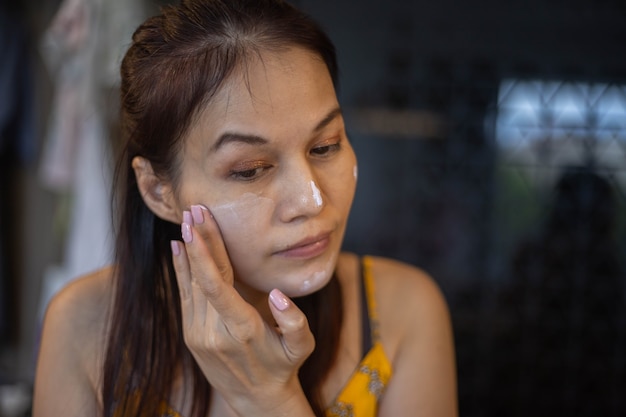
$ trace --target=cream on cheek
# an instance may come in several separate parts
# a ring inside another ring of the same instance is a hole
[[[252,285],[267,286],[271,289],[277,287],[290,297],[306,295],[321,289],[331,277],[337,260],[337,253],[333,253],[321,263],[313,262],[307,265],[300,265],[293,270],[289,267],[280,270],[285,274],[271,272],[275,265],[268,270],[258,263],[268,251],[276,248],[267,247],[269,229],[276,205],[273,199],[247,192],[243,194],[238,198],[227,203],[213,205],[209,207],[220,229],[232,263],[239,272],[245,274],[247,278],[240,278]],[[313,203],[319,207],[323,205],[321,194],[315,183],[310,181],[311,188],[302,194],[309,194]],[[271,277],[257,276],[257,272],[264,271],[269,273]]]
[[[246,245],[242,245],[243,242],[249,243],[251,237],[258,237],[258,227],[261,219],[269,219],[275,207],[275,203],[272,199],[248,192],[243,194],[236,200],[221,204],[211,206],[210,209],[219,226],[226,244],[231,254],[237,253],[238,249]]]

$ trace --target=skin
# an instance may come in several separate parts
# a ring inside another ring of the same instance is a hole
[[[313,415],[297,379],[297,370],[315,346],[306,318],[289,298],[317,291],[335,274],[342,287],[345,314],[338,359],[322,389],[329,405],[353,372],[361,357],[359,282],[359,259],[340,250],[356,182],[356,159],[348,141],[332,82],[322,60],[298,48],[277,52],[262,52],[259,59],[248,62],[248,71],[232,77],[198,117],[187,134],[179,159],[180,175],[174,183],[157,179],[148,161],[138,157],[132,162],[145,202],[157,216],[181,224],[184,241],[171,243],[181,300],[185,342],[214,389],[210,416],[308,416]],[[419,269],[389,259],[375,258],[373,265],[382,344],[395,372],[380,405],[379,416],[457,416],[455,367],[451,325],[445,301],[435,283]],[[104,318],[111,292],[111,270],[104,270],[71,283],[53,299],[46,315],[35,387],[34,416],[62,416],[94,415],[99,406],[100,359],[106,338]],[[172,393],[171,404],[185,415],[190,405],[181,391]],[[285,252],[305,239],[309,245]]]
[[[169,219],[178,223],[183,219],[182,212],[197,204],[208,207],[218,224],[233,266],[238,289],[247,301],[255,304],[254,298],[262,298],[261,304],[266,304],[266,295],[272,288],[279,288],[289,296],[300,296],[319,289],[330,279],[340,249],[356,182],[351,174],[357,161],[346,136],[340,109],[332,83],[322,61],[307,53],[298,51],[278,54],[264,54],[262,60],[253,59],[246,74],[238,74],[226,84],[203,112],[189,133],[182,156],[183,162],[178,187],[173,190],[171,204],[175,212]],[[296,258],[278,252],[303,240],[327,235],[328,250],[313,259]],[[316,281],[303,292],[304,281]],[[247,135],[255,137],[254,143],[243,137]],[[321,272],[322,278],[314,279]]]
[[[280,415],[283,409],[285,414],[308,415],[312,413],[297,380],[297,370],[314,349],[314,341],[303,314],[285,297],[303,296],[318,290],[330,280],[336,265],[355,188],[354,169],[356,158],[347,138],[333,84],[323,62],[315,56],[300,49],[277,53],[266,53],[250,62],[246,73],[235,76],[218,93],[189,132],[182,155],[183,162],[178,186],[160,184],[172,190],[168,204],[175,213],[172,221],[181,220],[185,245],[174,244],[174,263],[182,293],[184,331],[188,345],[218,395],[225,399],[225,412],[235,415]],[[243,345],[245,354],[234,355]],[[238,398],[244,395],[247,399],[242,406]]]

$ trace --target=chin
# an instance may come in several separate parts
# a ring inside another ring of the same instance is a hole
[[[318,291],[328,284],[333,275],[332,271],[328,272],[324,271],[313,274],[309,277],[296,283],[292,283],[282,291],[291,298],[294,298],[309,295]]]
[[[336,265],[337,253],[329,258],[322,267],[310,267],[304,271],[295,273],[298,278],[293,280],[293,276],[280,288],[288,297],[300,297],[308,295],[318,291],[328,284],[332,278]]]

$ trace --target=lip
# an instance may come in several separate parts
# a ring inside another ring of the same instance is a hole
[[[290,245],[286,248],[275,252],[275,255],[292,258],[296,258],[309,259],[320,255],[327,249],[330,243],[330,233],[325,233],[312,237],[306,238],[292,245]]]

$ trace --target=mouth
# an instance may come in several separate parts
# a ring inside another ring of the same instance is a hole
[[[306,238],[296,243],[274,253],[276,255],[289,258],[294,258],[307,259],[316,257],[323,253],[328,247],[330,243],[330,232],[307,238]]]

